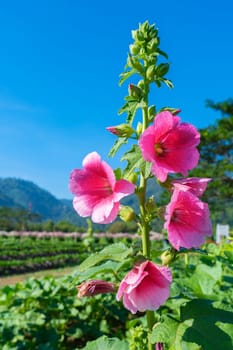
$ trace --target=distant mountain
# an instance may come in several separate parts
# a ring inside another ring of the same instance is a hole
[[[63,220],[66,220],[78,226],[86,226],[86,219],[77,215],[72,206],[72,200],[64,199],[58,199],[50,193],[30,181],[14,178],[0,178],[0,207],[21,208],[28,209],[31,211],[40,215],[42,221],[49,220],[56,222]],[[157,184],[154,179],[151,179],[148,184],[148,196],[154,195],[157,200],[161,193],[161,188]],[[136,197],[132,195],[122,199],[122,204],[132,206],[136,211],[138,206]]]
[[[84,226],[86,222],[86,220],[78,216],[73,209],[71,200],[60,200],[47,191],[42,189],[32,182],[20,179],[12,178],[0,178],[0,207],[22,208],[27,209],[35,213],[39,214],[42,220],[51,220],[55,222],[63,220],[67,220],[77,225]]]

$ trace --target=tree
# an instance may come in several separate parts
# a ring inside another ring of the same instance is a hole
[[[213,125],[199,130],[201,134],[201,142],[199,147],[200,155],[200,159],[198,167],[190,173],[190,176],[209,177],[213,179],[209,184],[204,196],[203,199],[207,201],[209,204],[214,221],[219,221],[233,224],[233,212],[232,208],[233,200],[233,99],[229,99],[223,102],[215,103],[209,100],[207,102],[207,106],[222,113],[221,118],[216,121]]]

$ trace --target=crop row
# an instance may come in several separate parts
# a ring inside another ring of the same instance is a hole
[[[30,272],[41,270],[71,266],[77,265],[80,261],[80,255],[75,254],[73,255],[63,254],[59,254],[59,255],[47,257],[37,257],[33,259],[17,260],[4,261],[0,261],[0,276]]]
[[[0,239],[0,276],[5,276],[13,274],[18,274],[22,273],[54,268],[60,268],[60,267],[77,265],[82,259],[86,257],[87,248],[83,243],[83,242],[68,238],[62,240],[55,238],[49,240],[43,239],[36,240],[29,237],[21,237],[20,239],[15,237],[2,237]]]

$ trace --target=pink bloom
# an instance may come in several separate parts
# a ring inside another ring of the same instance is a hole
[[[168,173],[180,173],[184,176],[186,176],[188,171],[192,169],[197,165],[199,158],[199,154],[196,148],[200,141],[200,135],[196,128],[192,125],[187,123],[181,123],[179,116],[173,116],[169,111],[165,111],[158,114],[155,119],[153,125],[148,127],[143,133],[140,138],[139,143],[143,158],[147,161],[152,163],[151,171],[161,182],[165,182],[167,177]]]
[[[155,350],[164,350],[164,348],[163,343],[156,343],[155,348]]]
[[[106,281],[98,280],[91,280],[89,281],[83,282],[81,285],[77,286],[78,292],[78,296],[79,298],[87,296],[93,296],[97,294],[101,294],[114,292],[114,284]]]
[[[199,197],[201,197],[206,189],[208,182],[212,181],[211,180],[210,178],[196,178],[195,177],[191,178],[177,179],[172,181],[173,189],[176,189],[184,191],[188,191],[195,195]]]
[[[207,204],[199,200],[200,199],[188,191],[184,192],[185,191],[175,190],[172,195],[170,203],[166,206],[165,221],[164,228],[168,230],[168,239],[174,248],[178,250],[182,247],[187,249],[192,248],[197,248],[204,243],[205,236],[211,236],[212,232],[211,222],[209,216],[209,210]]]
[[[169,268],[164,266],[160,266],[155,264],[150,261],[145,261],[139,265],[135,265],[133,269],[127,274],[121,282],[117,293],[116,297],[118,301],[123,297],[123,303],[126,309],[130,310],[134,314],[138,311],[155,310],[159,308],[161,304],[165,302],[169,296],[170,289],[170,285],[172,280],[171,272]]]
[[[76,169],[71,172],[69,185],[71,192],[75,194],[73,202],[74,208],[80,216],[85,217],[91,216],[93,222],[105,224],[110,223],[117,217],[119,210],[119,201],[124,197],[134,192],[135,186],[130,182],[123,179],[116,181],[114,173],[110,166],[106,162],[102,161],[100,156],[95,152],[86,155],[83,161],[83,169]]]

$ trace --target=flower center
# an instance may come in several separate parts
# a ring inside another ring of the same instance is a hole
[[[155,153],[157,156],[162,156],[164,154],[165,150],[161,144],[160,143],[156,143],[154,147]]]

